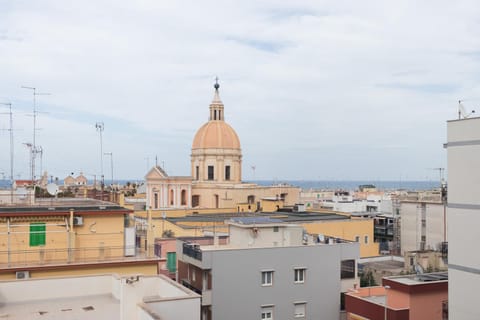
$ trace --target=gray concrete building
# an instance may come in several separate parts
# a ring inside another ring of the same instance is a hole
[[[239,319],[340,319],[341,293],[359,283],[356,274],[356,261],[359,257],[359,244],[335,239],[320,238],[305,234],[302,227],[266,217],[244,217],[232,219],[229,223],[229,243],[222,245],[201,245],[190,239],[181,239],[177,240],[178,268],[178,281],[202,295],[202,320]]]
[[[461,320],[480,319],[480,310],[478,305],[478,288],[480,288],[480,256],[478,252],[478,246],[480,242],[480,235],[479,231],[480,219],[480,118],[472,118],[455,120],[447,122],[447,139],[448,199],[447,219],[448,217],[449,275],[449,319]]]

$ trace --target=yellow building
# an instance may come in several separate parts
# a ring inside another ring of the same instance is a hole
[[[170,217],[170,210],[179,209],[233,208],[238,211],[251,212],[261,210],[261,199],[276,199],[281,201],[282,205],[292,205],[299,201],[300,188],[282,184],[270,186],[260,186],[256,184],[242,182],[242,156],[240,140],[234,129],[225,120],[224,105],[219,96],[219,84],[216,82],[213,100],[209,108],[209,121],[200,127],[193,139],[191,155],[191,176],[185,177],[177,177],[169,176],[161,167],[156,166],[149,171],[146,176],[146,206],[154,211],[154,215],[158,215],[157,211],[163,211]]]
[[[138,252],[135,247],[135,226],[130,226],[128,217],[131,211],[112,203],[88,199],[36,199],[33,205],[0,206],[0,279],[39,277],[58,275],[69,275],[113,272],[121,274],[132,274],[136,273],[151,274],[157,274],[158,259],[146,252]]]
[[[225,221],[236,217],[253,216],[266,216],[281,220],[286,223],[301,225],[308,234],[323,237],[335,238],[352,241],[360,243],[360,255],[362,258],[375,256],[379,256],[379,244],[374,242],[374,223],[373,219],[363,218],[353,218],[348,215],[344,215],[329,211],[321,212],[289,212],[285,209],[280,212],[266,213],[244,214],[236,212],[231,212],[207,214],[195,214],[179,215],[174,217],[158,218],[153,218],[151,223],[154,227],[155,237],[161,237],[162,232],[159,230],[172,230],[175,237],[189,236],[197,236],[217,234],[228,234],[228,227],[225,223]]]

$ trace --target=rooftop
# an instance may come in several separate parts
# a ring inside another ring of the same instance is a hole
[[[68,212],[72,209],[76,211],[119,211],[124,212],[129,210],[115,203],[93,199],[85,198],[37,198],[34,203],[26,203],[11,205],[12,204],[4,205],[0,205],[0,213],[5,215],[11,213],[15,214],[20,213],[31,213],[46,212],[50,213],[61,212]]]
[[[437,273],[433,273],[419,274],[403,276],[397,276],[385,278],[391,281],[406,285],[416,285],[435,282],[444,282],[448,281],[448,272],[441,272]]]
[[[103,275],[40,279],[32,279],[16,281],[0,281],[0,317],[11,319],[108,319],[141,319],[160,319],[164,320],[175,319],[167,310],[172,309],[192,309],[190,314],[195,315],[185,319],[198,319],[200,297],[196,294],[164,276],[136,276],[122,277],[107,274]],[[192,299],[198,302],[192,304]],[[143,310],[142,314],[139,309]]]

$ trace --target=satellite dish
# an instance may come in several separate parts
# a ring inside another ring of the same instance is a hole
[[[50,195],[55,196],[56,196],[59,190],[58,186],[55,184],[53,183],[51,183],[47,185],[47,191]]]
[[[458,113],[459,119],[466,119],[471,116],[471,115],[475,113],[475,110],[473,110],[469,113],[467,112],[462,103],[462,100],[459,100]]]

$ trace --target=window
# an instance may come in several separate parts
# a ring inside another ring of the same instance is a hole
[[[175,197],[174,190],[170,190],[170,205],[172,205],[173,207],[174,203],[174,199]]]
[[[262,274],[262,286],[272,286],[273,282],[273,271],[262,271],[261,276]]]
[[[187,205],[186,190],[182,190],[181,193],[181,205]]]
[[[367,234],[366,236],[365,234],[364,239],[365,244],[369,244],[368,243],[369,238]]]
[[[154,193],[154,208],[157,209],[158,207],[158,193]]]
[[[359,242],[360,238],[359,236],[355,236],[355,242]]]
[[[199,180],[199,166],[196,166],[195,169],[195,176],[196,180]]]
[[[230,180],[230,166],[228,165],[226,166],[225,167],[225,180]]]
[[[196,207],[199,206],[200,202],[200,195],[193,195],[192,198],[192,207]]]
[[[300,303],[294,303],[294,317],[297,318],[305,318],[306,312],[306,303],[302,303],[304,302]]]
[[[208,180],[214,180],[214,166],[208,166]]]
[[[31,223],[30,226],[30,246],[41,246],[45,245],[46,241],[46,227],[45,223]]]
[[[176,252],[167,252],[167,268],[170,273],[176,272]]]
[[[279,227],[278,226],[274,226],[273,228],[273,232],[279,232]]]
[[[355,278],[355,260],[351,259],[353,260],[345,260],[341,261],[341,279],[348,279]]]
[[[262,307],[261,310],[261,319],[264,320],[273,320],[273,307]]]
[[[305,279],[306,268],[297,268],[295,269],[294,270],[294,282],[297,283],[304,283]]]

